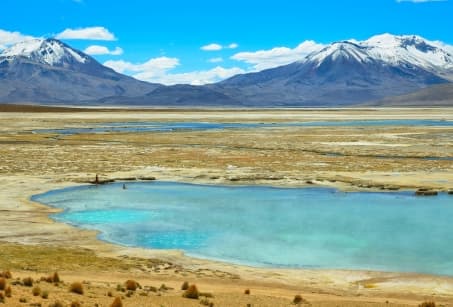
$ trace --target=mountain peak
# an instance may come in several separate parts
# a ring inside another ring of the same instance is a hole
[[[345,60],[351,60],[361,62],[366,62],[370,60],[370,59],[366,52],[366,48],[361,46],[355,42],[351,41],[338,41],[340,42],[335,42],[327,46],[318,52],[314,52],[307,57],[306,60],[309,61],[317,62],[318,66],[327,60],[331,61],[335,61],[340,59]]]
[[[0,53],[0,57],[9,59],[24,58],[47,65],[54,66],[65,66],[69,64],[76,63],[85,64],[89,59],[89,57],[79,51],[73,49],[59,40],[51,38],[46,39],[34,39],[20,42],[4,50]]]

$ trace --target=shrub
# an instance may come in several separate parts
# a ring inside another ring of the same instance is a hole
[[[436,306],[435,302],[431,301],[427,301],[425,302],[424,302],[420,304],[419,303],[419,307],[436,307]]]
[[[78,282],[75,282],[71,284],[69,290],[70,292],[78,294],[83,295],[84,291],[83,288],[82,283]]]
[[[27,303],[27,299],[23,297],[22,296],[19,300],[19,302],[23,303]]]
[[[191,284],[185,292],[184,291],[183,297],[193,299],[198,299],[199,297],[199,293],[197,288],[195,284],[192,285]]]
[[[8,270],[6,271],[5,271],[1,273],[0,272],[0,277],[6,278],[7,279],[11,279],[12,277],[12,275],[10,271]]]
[[[70,307],[81,307],[81,303],[77,301],[73,301],[70,305]]]
[[[181,287],[181,290],[187,290],[189,287],[189,283],[186,281],[185,280]]]
[[[127,280],[125,284],[127,290],[134,291],[136,291],[138,287],[138,283],[134,280]]]
[[[49,293],[49,292],[45,290],[45,291],[42,292],[41,297],[44,299],[48,299]]]
[[[5,302],[5,298],[3,293],[1,291],[0,294],[0,303],[4,303]]]
[[[250,289],[246,289],[244,292],[244,294],[249,295],[250,295]]]
[[[0,290],[5,290],[6,286],[6,279],[2,277],[0,279]]]
[[[108,291],[107,296],[112,297],[113,295],[111,291]]]
[[[63,303],[59,301],[55,301],[54,303],[49,305],[49,307],[65,307]],[[71,306],[72,307],[72,303]]]
[[[41,289],[37,286],[35,286],[32,290],[33,297],[34,296],[39,296],[41,293]]]
[[[5,296],[9,298],[12,296],[12,291],[11,286],[8,286],[5,290]]]
[[[52,281],[55,283],[59,283],[61,281],[59,276],[58,272],[54,272],[52,276]]]
[[[213,307],[214,305],[214,303],[209,301],[206,297],[205,299],[200,300],[200,304],[206,306]]]
[[[22,281],[24,286],[31,287],[33,286],[33,279],[30,277],[26,277],[28,278],[24,278]]]
[[[116,297],[110,306],[111,307],[122,307],[123,305],[120,297]]]
[[[293,303],[296,304],[301,304],[305,301],[302,297],[301,295],[295,295],[294,300],[293,298]]]

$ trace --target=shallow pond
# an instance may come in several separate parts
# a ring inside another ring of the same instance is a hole
[[[453,222],[453,196],[442,194],[436,197],[415,197],[412,192],[364,192],[344,193],[330,188],[277,188],[262,186],[213,186],[166,182],[156,182],[148,183],[132,182],[127,184],[127,189],[123,190],[122,183],[96,186],[84,186],[53,191],[31,197],[34,201],[65,209],[62,213],[53,215],[53,219],[88,229],[100,230],[100,239],[124,245],[160,249],[180,249],[194,256],[258,266],[318,268],[366,269],[396,271],[404,271],[453,275]]]

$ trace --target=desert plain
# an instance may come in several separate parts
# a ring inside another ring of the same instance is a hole
[[[30,201],[32,195],[59,188],[87,184],[98,174],[100,180],[126,181],[151,179],[209,184],[236,185],[256,184],[289,187],[328,186],[347,191],[389,191],[426,189],[441,192],[453,191],[453,126],[303,126],[208,130],[188,130],[149,132],[121,132],[62,134],[52,129],[89,127],[104,123],[119,122],[189,122],[264,123],[359,120],[404,119],[453,120],[453,109],[445,108],[281,109],[243,110],[117,109],[64,109],[22,107],[1,109],[0,118],[0,271],[11,270],[14,279],[30,276],[36,280],[57,271],[64,282],[57,285],[39,282],[39,286],[50,294],[47,299],[32,295],[31,288],[12,284],[12,297],[4,299],[7,306],[50,305],[58,301],[67,307],[76,300],[83,306],[110,306],[114,297],[121,296],[124,306],[198,306],[211,303],[217,306],[292,306],[295,295],[303,296],[302,304],[314,306],[416,306],[425,301],[434,301],[441,306],[453,306],[453,277],[405,273],[349,270],[258,268],[188,257],[179,251],[151,250],[114,245],[97,239],[97,233],[54,222],[49,216],[58,210]],[[197,285],[200,291],[210,294],[208,298],[194,299],[182,298],[181,284],[185,281]],[[129,294],[122,289],[125,280],[137,280],[143,288]],[[84,295],[69,293],[68,284],[77,281],[84,284]],[[51,129],[47,132],[36,132],[43,129]],[[247,288],[251,294],[243,294]]]

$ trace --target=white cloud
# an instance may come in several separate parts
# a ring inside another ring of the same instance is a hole
[[[135,78],[140,79],[145,81],[156,82],[168,85],[177,84],[182,84],[201,85],[205,84],[214,83],[244,72],[246,72],[240,68],[236,67],[230,68],[225,68],[218,66],[209,70],[199,71],[195,71],[183,73],[167,73],[160,75],[156,75],[151,78],[147,78],[147,76],[143,75],[133,75]]]
[[[220,45],[216,43],[210,43],[212,44],[205,45],[201,47],[201,50],[208,51],[218,51],[223,49],[224,48]]]
[[[207,51],[219,51],[223,49],[236,49],[239,45],[236,43],[232,43],[226,46],[223,46],[219,44],[215,43],[210,43],[212,44],[205,45],[199,48],[202,50]]]
[[[214,57],[216,58],[212,58],[208,59],[208,62],[212,63],[216,63],[223,62],[223,58],[221,57]]]
[[[168,85],[179,84],[187,84],[198,85],[216,82],[230,77],[239,73],[244,73],[245,71],[237,67],[229,68],[225,68],[218,66],[209,70],[205,70],[182,73],[172,73],[169,71],[181,64],[180,63],[178,58],[160,57],[151,59],[144,63],[140,63],[136,64],[121,60],[115,61],[111,60],[104,63],[104,65],[109,67],[120,73],[125,73],[134,77],[140,80],[156,83],[160,83]]]
[[[35,37],[27,35],[22,34],[19,32],[12,32],[0,29],[0,49],[4,49],[13,44],[15,44],[19,42],[30,40],[35,38]]]
[[[258,71],[283,65],[292,63],[293,62],[304,59],[310,53],[321,49],[325,46],[312,41],[304,41],[295,48],[281,47],[277,47],[267,50],[261,50],[253,52],[241,52],[232,56],[231,59],[244,62],[248,64],[252,65],[254,71]]]
[[[60,33],[55,36],[55,38],[60,39],[72,39],[93,40],[97,40],[112,41],[116,40],[115,35],[107,29],[103,27],[85,27],[87,28],[71,29],[69,28]]]
[[[91,55],[119,55],[123,54],[123,49],[119,47],[117,47],[113,50],[109,50],[107,47],[98,45],[91,45],[84,50],[84,53]]]

